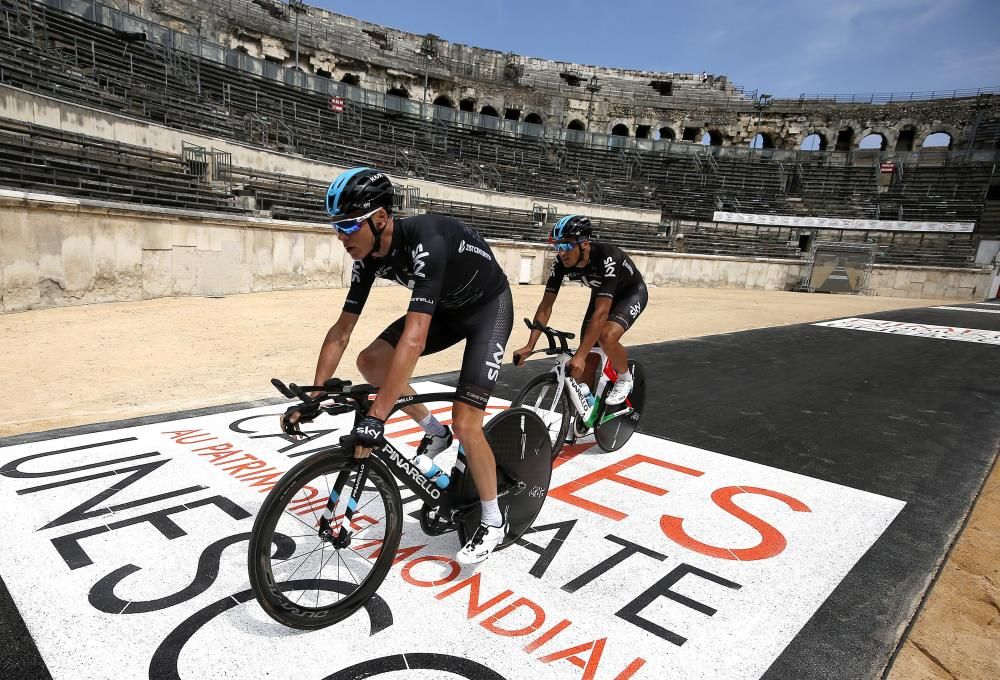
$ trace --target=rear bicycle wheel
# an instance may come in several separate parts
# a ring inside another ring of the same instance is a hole
[[[300,462],[281,478],[268,494],[255,520],[249,545],[248,568],[251,587],[264,612],[286,626],[301,629],[316,629],[331,625],[348,617],[370,599],[387,575],[401,537],[402,503],[394,478],[382,462],[373,456],[366,459],[368,473],[348,529],[350,536],[342,543],[320,535],[320,521],[337,479],[343,475],[343,492],[336,500],[333,523],[343,520],[353,486],[361,469],[361,461],[354,459],[352,451],[338,448],[319,452]],[[291,557],[281,559],[271,549],[279,533],[295,540],[296,547]],[[334,529],[333,539],[340,533]]]
[[[521,406],[534,411],[546,425],[552,445],[552,458],[558,456],[568,436],[570,423],[573,418],[573,410],[565,390],[559,390],[557,376],[551,372],[537,376],[528,382],[514,400],[511,406]],[[555,398],[558,391],[558,399]]]
[[[626,401],[622,404],[610,407],[602,406],[602,412],[594,429],[595,440],[603,451],[610,452],[617,450],[624,446],[638,427],[644,406],[646,389],[644,373],[640,364],[633,360],[629,360],[628,365],[633,377],[633,388]],[[614,416],[606,421],[609,416]]]
[[[552,473],[551,445],[547,426],[538,415],[525,407],[513,407],[494,416],[483,428],[493,451],[497,466],[498,488],[502,494],[498,498],[498,504],[509,525],[507,536],[497,549],[502,549],[512,544],[531,526],[541,509],[546,497]],[[459,539],[464,546],[478,528],[481,514],[478,495],[471,474],[464,474],[458,493],[463,505],[469,507],[468,511],[459,517],[457,524]],[[520,482],[524,485],[512,486],[511,482]],[[505,494],[504,486],[510,488]]]

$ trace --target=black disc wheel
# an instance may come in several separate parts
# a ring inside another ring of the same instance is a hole
[[[299,463],[283,476],[268,494],[255,520],[249,545],[248,564],[250,584],[260,605],[268,615],[286,626],[302,629],[317,629],[336,623],[348,617],[369,600],[387,575],[400,540],[402,521],[402,504],[395,480],[382,462],[373,456],[366,459],[367,474],[351,522],[345,525],[349,533],[347,540],[339,540],[338,525],[342,522],[361,468],[361,461],[354,459],[351,451],[338,448],[319,452]],[[331,532],[321,533],[321,519],[339,478],[342,485],[334,506]],[[272,549],[283,534],[295,541],[295,549],[290,556]]]
[[[567,438],[574,411],[565,389],[560,390],[556,376],[550,372],[535,377],[525,385],[511,405],[529,408],[541,418],[547,429],[552,446],[553,459],[558,456]]]
[[[540,511],[546,497],[551,477],[551,446],[548,429],[542,419],[531,410],[521,407],[513,407],[494,416],[484,427],[486,438],[490,443],[497,463],[498,503],[509,524],[507,536],[498,548],[504,548],[515,542],[532,524]],[[479,526],[480,516],[479,498],[471,474],[463,475],[458,491],[464,510],[457,521],[460,544],[466,544]]]
[[[646,387],[642,367],[637,361],[629,360],[628,365],[633,378],[633,389],[623,404],[612,406],[603,406],[594,431],[596,441],[602,450],[609,452],[617,450],[625,445],[637,428],[644,408]]]

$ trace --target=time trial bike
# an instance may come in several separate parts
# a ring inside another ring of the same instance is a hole
[[[403,504],[396,478],[423,502],[418,518],[424,532],[434,536],[456,531],[461,544],[467,543],[478,527],[481,512],[478,495],[461,445],[450,475],[429,461],[415,461],[388,442],[376,447],[368,458],[354,459],[355,437],[352,430],[367,413],[378,388],[332,379],[319,386],[300,387],[273,379],[272,383],[287,397],[301,400],[300,413],[355,414],[349,435],[340,438],[339,443],[315,453],[290,469],[269,492],[255,520],[250,539],[248,565],[251,587],[264,612],[284,625],[300,629],[317,629],[339,622],[354,613],[374,595],[391,568],[403,533]],[[551,476],[551,446],[545,424],[532,410],[512,407],[493,416],[483,428],[497,461],[498,501],[510,527],[498,550],[513,544],[531,525],[544,503]],[[455,400],[454,391],[401,396],[392,411],[413,404]]]
[[[560,331],[524,318],[529,329],[542,331],[548,342],[548,348],[533,351],[529,355],[539,353],[556,356],[556,361],[550,371],[539,375],[528,382],[513,401],[514,406],[526,407],[538,414],[545,423],[553,445],[553,457],[557,456],[565,443],[572,443],[592,432],[599,447],[608,453],[623,447],[638,427],[645,401],[645,381],[642,366],[635,360],[628,360],[628,369],[633,375],[633,388],[623,404],[612,406],[606,404],[606,397],[618,376],[603,350],[595,346],[589,355],[598,359],[592,390],[586,389],[569,374],[566,365],[575,352],[568,347],[567,341],[576,338],[574,333]]]

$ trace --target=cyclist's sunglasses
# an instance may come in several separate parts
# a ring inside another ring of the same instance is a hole
[[[553,246],[555,250],[560,252],[564,252],[572,250],[576,246],[583,241],[562,242],[554,241],[549,240]]]
[[[332,221],[331,225],[337,232],[346,235],[350,235],[356,233],[364,222],[376,213],[380,208],[377,208],[365,214],[359,216]]]

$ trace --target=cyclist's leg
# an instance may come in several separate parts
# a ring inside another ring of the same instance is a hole
[[[357,367],[366,381],[373,385],[379,386],[383,384],[387,375],[397,343],[401,337],[405,324],[405,317],[400,317],[386,328],[370,345],[360,352],[357,358]],[[458,342],[459,338],[443,332],[441,322],[436,315],[432,319],[422,356],[440,351]],[[401,409],[419,423],[430,415],[429,410],[422,404],[415,404]],[[400,395],[410,395],[416,393],[408,384]]]
[[[620,299],[614,301],[609,317],[599,337],[599,344],[609,358],[610,363],[618,374],[618,379],[606,400],[609,405],[616,405],[622,402],[631,390],[632,377],[628,370],[627,352],[621,342],[621,338],[639,316],[648,302],[648,293],[644,284],[639,284],[623,294]]]
[[[596,388],[597,376],[602,367],[599,364],[599,356],[595,353],[589,353],[587,358],[582,382],[586,383],[592,393]],[[593,314],[596,300],[596,291],[591,289],[590,300],[582,322],[579,334],[577,337],[578,341],[582,340]]]
[[[484,410],[495,387],[513,324],[513,307],[511,294],[508,288],[494,300],[485,304],[475,313],[461,320],[466,336],[466,344],[454,408],[455,417],[453,427],[465,451],[468,467],[480,498],[482,509],[481,526],[458,554],[458,561],[469,564],[483,561],[502,541],[506,533],[506,519],[501,515],[497,500],[496,462],[492,449],[483,431]]]

